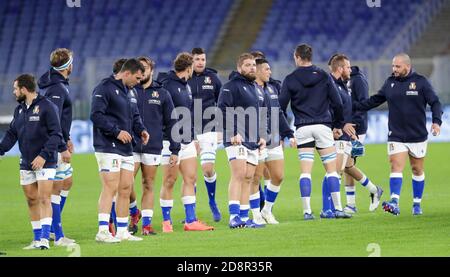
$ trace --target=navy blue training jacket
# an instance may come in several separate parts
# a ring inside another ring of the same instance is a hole
[[[133,91],[126,87],[121,80],[116,80],[114,76],[103,79],[93,92],[90,118],[93,123],[94,144],[94,148],[96,152],[119,154],[123,156],[132,156],[133,147],[137,144],[134,139],[129,143],[125,144],[116,138],[122,130],[127,131],[131,136],[134,133],[140,134],[146,129],[141,120],[137,106],[137,101]]]
[[[57,158],[57,151],[62,139],[60,122],[56,106],[44,96],[38,94],[37,98],[33,100],[32,104],[27,108],[25,102],[20,103],[15,109],[13,119],[0,145],[0,156],[9,151],[15,144],[18,140],[21,154],[20,165],[20,170],[32,170],[31,162],[39,155],[46,160],[43,168],[56,168]]]
[[[364,100],[369,98],[369,87],[367,78],[361,71],[358,66],[352,66],[351,68],[352,70],[350,80],[347,81],[347,86],[352,98],[352,102],[360,102]],[[367,111],[353,110],[352,113],[352,123],[356,124],[355,128],[358,135],[366,134],[368,125],[368,120]]]
[[[170,138],[170,132],[176,121],[175,119],[171,119],[171,114],[174,109],[172,99],[168,91],[162,88],[161,84],[153,80],[149,88],[144,89],[141,85],[135,86],[137,102],[140,115],[144,125],[150,134],[150,138],[147,145],[143,145],[139,134],[134,134],[137,143],[133,151],[137,153],[142,153],[160,155],[163,147],[163,141],[164,131],[169,133],[165,135]],[[180,148],[180,144],[172,141],[169,148],[173,155],[178,155]]]
[[[360,110],[369,110],[378,106],[387,101],[389,112],[388,124],[389,130],[388,137],[388,141],[408,143],[422,142],[427,140],[428,134],[426,127],[426,106],[430,104],[432,115],[432,122],[441,125],[442,109],[440,101],[428,80],[423,76],[411,71],[406,77],[389,77],[377,94],[373,95],[368,99],[361,102],[355,102],[353,108]]]
[[[289,102],[291,102],[291,108],[295,118],[294,124],[297,128],[308,125],[321,124],[332,127],[333,119],[329,109],[330,105],[334,113],[335,128],[343,128],[343,105],[331,76],[323,70],[313,65],[306,67],[299,67],[286,77],[283,82],[279,102],[281,107],[285,113]]]
[[[217,107],[217,102],[222,84],[220,80],[217,75],[217,71],[213,69],[209,68],[205,68],[203,72],[199,74],[195,72],[193,73],[192,78],[187,81],[190,87],[192,92],[192,96],[194,100],[198,99],[202,99],[202,116],[208,107]],[[201,124],[197,125],[195,130],[196,134],[200,134],[204,133],[204,127],[215,119],[213,116],[211,119],[203,119],[203,115],[202,117]]]
[[[69,84],[67,79],[57,71],[52,68],[41,76],[38,81],[38,85],[41,90],[45,91],[44,95],[57,106],[61,123],[61,125],[63,140],[58,149],[59,153],[67,150],[67,141],[70,140],[70,132],[72,121],[72,102],[69,93]]]

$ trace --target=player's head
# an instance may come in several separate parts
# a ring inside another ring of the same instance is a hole
[[[202,48],[197,48],[197,47],[192,49],[191,53],[193,57],[193,68],[196,73],[201,73],[205,70],[206,66],[206,54],[204,49]]]
[[[269,82],[271,75],[271,69],[269,64],[267,60],[262,58],[260,58],[255,60],[256,64],[256,79],[266,83]]]
[[[239,57],[237,61],[237,71],[247,79],[251,81],[254,81],[256,77],[256,63],[254,58],[252,54],[248,53],[244,53],[239,56]]]
[[[191,78],[192,77],[193,69],[193,58],[191,54],[187,52],[181,52],[183,53],[179,53],[173,63],[174,68],[176,73],[181,73],[186,76],[185,77],[186,80]]]
[[[332,72],[344,80],[346,80],[350,79],[351,69],[351,65],[349,60],[348,57],[342,54],[337,54],[331,60],[330,66]]]
[[[336,53],[332,55],[329,59],[327,64],[328,66],[330,71],[332,71],[332,69],[331,65],[332,61],[335,57],[339,55],[339,53]]]
[[[17,101],[22,102],[26,99],[26,95],[31,93],[35,93],[36,91],[36,82],[34,76],[30,74],[24,74],[20,75],[14,80],[13,85],[14,91],[13,91]]]
[[[312,62],[313,52],[313,50],[311,46],[307,44],[301,44],[297,46],[294,53],[294,59],[297,66],[300,66],[301,64],[308,63]]]
[[[149,82],[153,77],[154,70],[155,66],[155,62],[151,59],[150,58],[145,56],[140,56],[142,57],[138,57],[138,59],[144,68],[145,70],[143,75],[143,79],[141,80],[141,84],[145,84]]]
[[[145,70],[143,66],[137,59],[131,58],[133,59],[128,59],[123,65],[119,73],[122,80],[125,85],[129,87],[133,87],[138,84],[141,80],[145,71]]]
[[[401,53],[396,55],[393,59],[392,66],[393,73],[395,77],[404,77],[408,75],[410,73],[411,69],[411,60],[409,56],[405,53]]]
[[[51,52],[50,57],[50,63],[53,68],[54,69],[69,76],[72,72],[73,66],[73,52],[70,50],[66,48],[58,48]]]
[[[255,59],[266,59],[266,58],[263,52],[261,51],[257,50],[252,52],[251,53]]]
[[[115,75],[119,73],[123,65],[127,60],[126,58],[121,58],[117,60],[116,60],[113,65],[113,74]]]

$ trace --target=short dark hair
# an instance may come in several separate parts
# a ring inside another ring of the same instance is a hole
[[[305,61],[312,61],[313,51],[312,47],[310,45],[306,44],[301,44],[297,46],[295,50],[295,56],[300,58]]]
[[[191,54],[194,55],[198,55],[205,54],[205,50],[204,49],[199,47],[196,47],[192,49]]]
[[[134,58],[130,58],[132,59],[128,59],[123,65],[120,71],[120,72],[124,72],[128,71],[133,74],[138,73],[136,72],[141,71],[142,73],[146,70],[145,69],[141,63],[140,62],[140,61]]]
[[[29,74],[21,74],[23,75],[19,75],[14,81],[15,82],[17,82],[17,87],[18,85],[19,89],[24,87],[25,88],[30,92],[35,92],[36,90],[36,83],[35,78],[33,75]]]
[[[137,58],[140,62],[144,62],[148,64],[151,68],[153,71],[155,67],[155,62],[150,58],[145,56],[141,56]]]
[[[50,57],[50,63],[52,67],[59,67],[65,64],[69,61],[71,56],[73,56],[73,52],[70,50],[66,48],[58,48],[51,52]]]
[[[256,64],[256,65],[260,65],[265,63],[269,64],[269,62],[264,58],[258,58],[255,60]]]
[[[348,57],[342,54],[337,54],[331,61],[331,70],[333,71],[335,71],[339,68],[337,67],[341,67],[345,65],[345,60],[349,60]]]
[[[181,52],[183,53],[179,53],[173,63],[175,71],[178,72],[179,72],[183,71],[192,66],[193,62],[193,57],[190,53],[186,52]]]
[[[266,58],[265,54],[261,51],[258,50],[251,52],[251,56],[252,55],[257,59],[261,58],[264,59]]]
[[[123,65],[127,60],[126,58],[119,58],[121,59],[116,60],[113,65],[113,74],[118,74],[120,72]]]
[[[237,63],[237,67],[241,67],[243,64],[243,63],[246,59],[250,59],[255,60],[254,56],[252,54],[248,53],[242,53],[238,58]]]

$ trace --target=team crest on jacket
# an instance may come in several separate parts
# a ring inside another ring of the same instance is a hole
[[[274,93],[273,89],[269,86],[268,85],[268,90],[270,94],[273,94]]]
[[[208,76],[206,76],[204,80],[204,83],[207,84],[211,84],[212,82],[211,78]]]
[[[39,105],[35,106],[33,110],[33,114],[39,114]]]
[[[159,98],[159,94],[158,91],[153,91],[152,93],[152,97],[155,98]]]
[[[416,83],[415,82],[411,82],[409,86],[410,91],[411,90],[415,90],[416,88]]]

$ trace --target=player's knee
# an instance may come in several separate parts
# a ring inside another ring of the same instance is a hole
[[[173,188],[174,185],[177,180],[177,176],[175,175],[169,174],[171,175],[168,175],[165,179],[163,183],[164,186],[168,188]]]
[[[39,200],[37,196],[31,196],[30,198],[28,195],[26,200],[27,200],[28,207],[32,207],[37,205],[39,204]]]
[[[153,191],[154,183],[154,178],[143,178],[142,182],[143,188],[146,191]]]
[[[42,195],[39,195],[38,200],[39,204],[43,206],[46,206],[51,205],[51,196],[46,194]]]
[[[412,166],[412,168],[411,169],[414,176],[421,176],[424,172],[423,168],[418,166]]]
[[[205,176],[209,178],[213,177],[215,173],[214,168],[214,164],[210,163],[206,163],[208,164],[204,164],[202,165],[202,169],[204,176]]]
[[[278,174],[273,174],[273,177],[272,175],[271,180],[272,184],[276,185],[280,185],[284,179],[284,174],[282,173],[276,173]]]

